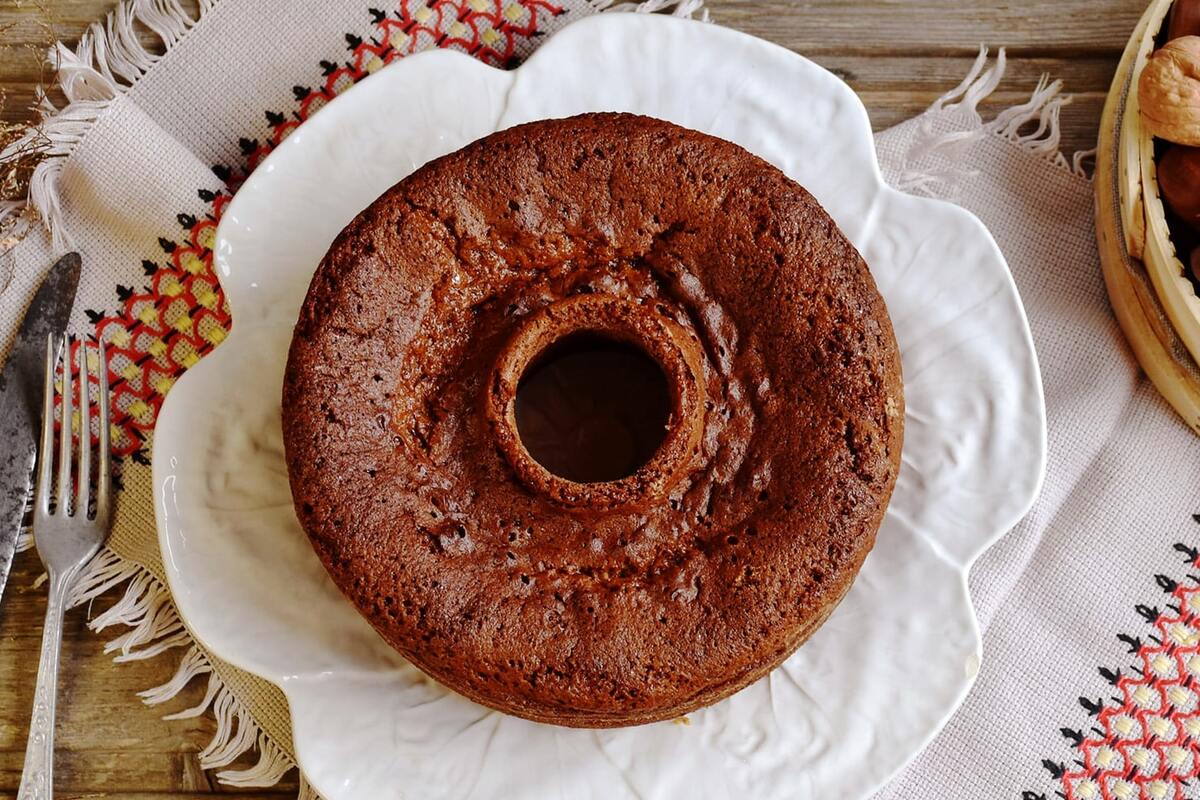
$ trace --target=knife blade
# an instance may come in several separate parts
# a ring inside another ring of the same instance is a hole
[[[78,253],[69,253],[61,258],[50,270],[39,287],[20,325],[10,354],[0,373],[0,513],[0,600],[6,584],[32,483],[36,451],[36,440],[40,425],[40,412],[46,342],[49,334],[63,333],[73,306],[81,270],[81,259]]]

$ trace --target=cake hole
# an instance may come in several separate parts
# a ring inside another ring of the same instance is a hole
[[[577,483],[612,482],[630,476],[651,459],[667,435],[672,405],[667,378],[659,364],[640,348],[590,331],[565,336],[533,360],[521,379],[515,399],[515,413],[518,435],[529,454],[552,474]]]

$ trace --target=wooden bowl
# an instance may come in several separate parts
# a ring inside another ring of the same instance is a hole
[[[1155,140],[1141,124],[1136,85],[1171,7],[1173,0],[1154,0],[1136,27],[1118,67],[1102,116],[1094,182],[1097,237],[1104,277],[1115,314],[1139,362],[1158,389],[1193,429],[1200,433],[1200,300],[1173,245],[1156,175]]]

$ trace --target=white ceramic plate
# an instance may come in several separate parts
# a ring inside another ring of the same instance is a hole
[[[993,239],[975,218],[954,206],[895,193],[880,178],[866,111],[852,91],[833,75],[789,51],[727,29],[661,16],[614,14],[584,19],[554,36],[522,68],[506,74],[449,51],[423,53],[389,67],[339,97],[278,147],[235,196],[219,229],[217,259],[236,323],[228,342],[182,377],[160,414],[153,454],[161,545],[175,602],[192,632],[219,656],[280,686],[291,704],[296,752],[309,780],[330,800],[377,798],[730,798],[864,798],[919,751],[960,703],[978,670],[981,640],[965,582],[970,562],[1029,508],[1041,481],[1045,454],[1044,405],[1034,350],[1016,289]],[[539,725],[486,710],[431,683],[386,646],[329,581],[293,515],[282,450],[278,404],[286,348],[310,275],[336,233],[378,194],[428,160],[512,124],[596,110],[641,112],[732,140],[772,162],[810,189],[862,251],[887,302],[902,351],[908,407],[902,471],[877,545],[843,604],[810,642],[765,680],[679,723],[593,732]]]

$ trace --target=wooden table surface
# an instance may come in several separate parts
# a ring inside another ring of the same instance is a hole
[[[1146,0],[1019,0],[1004,3],[973,0],[708,0],[714,21],[773,41],[808,56],[842,76],[862,97],[878,130],[914,116],[963,77],[981,43],[1008,46],[1011,61],[1006,81],[982,108],[985,115],[1025,100],[1042,72],[1064,79],[1076,101],[1063,112],[1063,148],[1068,152],[1093,147],[1102,104],[1117,60]],[[218,785],[199,768],[196,755],[215,731],[211,717],[166,723],[159,718],[164,711],[141,706],[134,694],[169,679],[176,664],[171,656],[116,666],[102,651],[103,639],[85,629],[85,613],[70,614],[65,630],[56,769],[58,798],[195,798],[234,791]],[[41,569],[33,552],[18,556],[0,610],[0,797],[14,797],[20,776],[45,599],[44,589],[33,588]],[[56,36],[72,44],[89,23],[114,7],[112,0],[0,0],[0,28],[6,48],[0,58],[0,86],[9,98],[1,116],[7,121],[25,120],[41,71],[30,47],[46,38],[36,15],[49,12]],[[204,687],[201,679],[168,707],[173,711],[198,702]],[[274,791],[236,792],[244,797],[276,797],[295,793],[294,777]]]

